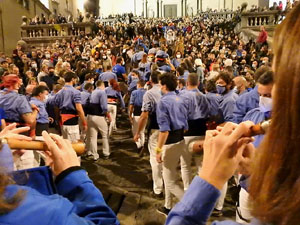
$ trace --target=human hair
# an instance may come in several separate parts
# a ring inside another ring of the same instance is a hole
[[[145,85],[145,81],[140,79],[137,83],[139,86],[144,87]]]
[[[226,84],[227,85],[231,84],[229,85],[233,86],[232,83],[233,85],[233,80],[231,74],[227,72],[223,71],[221,71],[218,75],[215,80],[216,82],[218,79],[222,79]]]
[[[67,83],[72,81],[72,79],[77,79],[77,77],[75,73],[71,72],[66,72],[68,73],[65,73],[64,77],[66,83],[67,81]]]
[[[39,85],[35,87],[32,92],[32,96],[34,97],[38,96],[45,91],[48,91],[49,93],[49,89],[45,86],[43,85]]]
[[[300,224],[300,199],[299,195],[300,187],[300,161],[300,151],[298,150],[300,145],[299,133],[300,119],[300,87],[300,66],[299,62],[300,54],[300,5],[297,5],[287,16],[285,20],[277,26],[275,33],[273,44],[274,54],[274,69],[276,86],[273,97],[272,122],[264,139],[256,153],[256,158],[252,169],[249,192],[252,200],[252,214],[264,224],[289,225]]]
[[[140,74],[138,70],[132,70],[131,73],[133,73],[137,75],[140,80]]]
[[[208,92],[214,93],[216,92],[216,88],[215,81],[214,79],[209,79],[211,80],[207,80],[205,83],[205,90]]]
[[[20,190],[12,196],[7,198],[8,197],[4,197],[6,192],[6,187],[14,182],[6,175],[5,174],[0,172],[0,215],[6,214],[17,208],[21,201],[23,200],[25,193],[23,190]],[[2,151],[2,147],[1,149],[0,151]]]
[[[150,76],[151,78],[151,82],[155,84],[158,84],[159,80],[159,75],[160,77],[161,73],[157,71],[153,71]]]
[[[260,76],[260,77],[257,82],[260,84],[265,85],[273,84],[274,80],[273,77],[273,73],[272,71],[268,71],[266,72]]]
[[[122,63],[122,59],[123,61],[122,57],[118,57],[116,60],[117,65],[118,64]]]
[[[177,67],[176,71],[178,72],[180,76],[184,75],[184,68],[180,66],[178,67]]]
[[[270,70],[271,70],[271,68],[267,66],[262,66],[260,67],[255,71],[254,76],[254,80],[257,82],[259,80],[260,76],[261,76],[266,72]]]
[[[111,68],[113,67],[109,64],[110,65],[107,65],[106,69],[109,70],[113,69]]]
[[[186,81],[183,79],[178,79],[178,84],[181,84],[184,88],[186,85]]]
[[[172,73],[165,73],[160,75],[159,80],[161,84],[162,85],[166,85],[166,86],[169,92],[170,91],[175,91],[177,86],[177,80],[176,76]]]
[[[199,80],[199,76],[195,73],[190,73],[188,76],[188,81],[189,85],[194,86],[198,86]]]
[[[84,86],[84,90],[88,90],[93,88],[93,84],[91,83],[86,83]]]
[[[1,86],[9,89],[13,88],[16,84],[18,84],[21,80],[17,75],[13,74],[10,74],[2,77],[2,82]]]
[[[113,90],[120,92],[121,91],[118,83],[115,79],[111,79],[110,78],[109,83]]]
[[[94,75],[90,73],[89,73],[85,75],[85,81],[89,80],[90,79],[94,78]]]

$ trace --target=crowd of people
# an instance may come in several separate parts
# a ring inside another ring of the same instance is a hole
[[[240,188],[236,214],[237,223],[250,223],[254,215],[264,222],[284,225],[293,223],[295,215],[282,216],[282,212],[266,206],[260,211],[259,204],[267,204],[268,196],[264,198],[262,190],[275,195],[274,188],[281,191],[280,182],[272,172],[275,165],[288,164],[273,156],[274,165],[263,155],[259,164],[278,186],[272,188],[272,183],[266,182],[269,186],[253,183],[267,179],[258,168],[249,170],[250,158],[265,136],[244,137],[252,125],[269,120],[275,114],[276,120],[270,129],[274,131],[290,121],[298,120],[298,109],[295,101],[285,102],[281,113],[287,113],[284,121],[280,117],[279,99],[288,95],[294,90],[286,89],[287,82],[275,83],[283,79],[277,75],[285,75],[282,68],[284,62],[292,67],[295,74],[286,76],[298,84],[297,66],[288,61],[289,54],[299,55],[296,48],[283,48],[287,40],[294,41],[299,23],[299,6],[295,6],[290,16],[281,24],[274,56],[268,45],[266,32],[263,26],[257,40],[244,41],[232,30],[232,21],[212,20],[208,18],[146,19],[128,24],[119,23],[99,27],[95,36],[87,36],[83,33],[68,40],[58,41],[46,47],[18,45],[11,55],[0,54],[0,75],[2,79],[0,96],[1,136],[29,140],[33,139],[44,140],[49,150],[43,153],[34,151],[14,151],[14,161],[6,144],[0,152],[0,165],[9,171],[33,168],[39,169],[41,164],[50,165],[54,174],[57,192],[65,198],[45,196],[29,188],[22,188],[10,185],[3,189],[9,183],[5,172],[1,173],[1,193],[0,207],[1,211],[0,222],[15,224],[27,224],[25,217],[33,213],[48,212],[41,221],[50,220],[60,207],[57,217],[57,225],[64,221],[68,224],[87,224],[91,222],[98,224],[118,224],[116,217],[105,203],[102,196],[81,168],[80,163],[70,144],[80,140],[86,142],[86,151],[83,157],[93,163],[99,163],[99,158],[110,160],[110,136],[118,129],[117,114],[127,115],[132,127],[133,139],[139,152],[148,144],[153,182],[153,197],[165,200],[165,204],[157,210],[168,217],[167,224],[205,224],[212,210],[214,216],[221,216],[227,189],[227,180],[234,175],[237,184]],[[262,149],[271,154],[271,146],[280,151],[273,138],[282,138],[277,135],[268,135]],[[200,175],[192,181],[191,162],[195,160]],[[39,202],[35,212],[22,213],[32,202]],[[295,146],[298,139],[293,126],[289,125],[291,130],[284,129],[293,135]],[[291,165],[285,171],[275,170],[281,177],[294,169]],[[100,131],[102,140],[102,154],[98,152],[98,135]],[[177,183],[179,164],[183,188]],[[276,92],[276,112],[272,112],[274,92]],[[249,204],[253,197],[256,206],[254,214]],[[258,198],[249,195],[249,179],[251,192],[258,194]],[[273,212],[274,217],[269,216],[266,208]],[[174,208],[174,197],[180,202]],[[274,91],[274,82],[280,89]],[[276,62],[272,66],[276,79],[271,68],[271,62]],[[24,132],[27,136],[17,135]],[[293,189],[295,195],[299,189]]]

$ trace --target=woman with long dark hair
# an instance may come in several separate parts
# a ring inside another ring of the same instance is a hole
[[[122,108],[125,109],[125,105],[124,101],[122,97],[121,90],[118,83],[115,79],[111,79],[109,82],[109,87],[106,88],[105,91],[107,95],[108,101],[108,111],[111,115],[112,120],[109,127],[109,134],[110,136],[114,128],[116,131],[116,124],[117,106],[119,101],[120,103]]]
[[[264,139],[259,149],[255,150],[251,143],[252,139],[245,136],[253,125],[250,121],[239,124],[228,123],[222,128],[207,132],[204,144],[204,158],[201,172],[194,180],[180,203],[176,205],[170,213],[166,224],[171,225],[205,224],[219,195],[219,191],[236,170],[250,172],[250,184],[249,191],[251,202],[252,214],[256,219],[251,220],[251,224],[293,225],[300,224],[300,202],[299,198],[300,188],[300,153],[299,149],[300,143],[299,129],[300,125],[300,73],[300,66],[299,62],[300,56],[300,5],[297,5],[287,16],[285,20],[276,29],[273,46],[274,50],[274,57],[273,66],[275,81],[273,92],[273,101],[272,122]],[[238,224],[227,220],[226,222],[215,222],[212,224]],[[255,151],[256,155],[252,157]]]

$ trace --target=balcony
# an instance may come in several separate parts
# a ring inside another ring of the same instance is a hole
[[[198,13],[199,16],[204,18],[213,19],[219,19],[230,20],[234,18],[237,14],[237,12],[202,12]]]
[[[93,32],[92,31],[93,24],[89,22],[85,22],[81,23],[75,23],[55,24],[51,24],[29,25],[25,25],[21,26],[21,39],[28,43],[29,44],[40,44],[44,43],[44,44],[56,42],[54,41],[58,40],[63,40],[61,39],[71,40],[72,37],[77,36],[81,34],[85,35],[89,35]]]

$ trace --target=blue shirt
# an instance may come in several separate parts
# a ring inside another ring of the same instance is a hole
[[[229,92],[224,95],[220,96],[222,97],[219,107],[219,110],[223,118],[224,122],[232,122],[234,117],[233,115],[233,111],[235,103],[238,97],[238,95],[232,90],[229,91]]]
[[[204,94],[203,94],[196,88],[197,89],[188,90],[184,90],[179,92],[179,96],[182,97],[188,110],[188,120],[191,120],[204,119],[208,118],[210,111],[210,106],[208,101]]]
[[[2,124],[1,120],[6,118],[6,116],[4,111],[1,107],[0,110],[0,127]]]
[[[146,91],[144,88],[140,88],[136,90],[131,93],[130,101],[130,105],[138,106],[141,107],[143,103],[143,96],[145,95]]]
[[[0,106],[4,111],[6,116],[6,120],[17,122],[21,122],[23,120],[21,117],[22,115],[27,113],[31,113],[32,111],[31,107],[25,96],[19,94],[15,91],[9,91],[9,90],[5,88],[4,90],[0,91]]]
[[[132,92],[133,91],[137,89],[137,84],[139,80],[137,77],[134,77],[134,79],[130,73],[128,81],[128,91]]]
[[[55,97],[56,93],[55,95],[53,91],[48,95],[48,98],[46,102],[46,109],[49,116],[50,117],[55,118]]]
[[[169,92],[161,97],[161,99],[158,103],[156,111],[157,116],[157,120],[159,127],[160,132],[169,131],[179,130],[181,129],[188,130],[188,124],[187,120],[188,116],[187,108],[185,107],[183,99],[178,95],[174,92]]]
[[[142,109],[143,112],[156,113],[157,104],[160,100],[162,95],[161,96],[161,92],[160,85],[158,84],[154,84],[152,88],[146,92],[143,98],[143,102]]]
[[[210,116],[214,116],[218,115],[219,111],[219,108],[220,102],[222,98],[221,96],[215,93],[212,93],[208,92],[207,94],[206,92],[206,97],[208,100],[210,104]]]
[[[117,78],[117,79],[122,80],[124,80],[123,75],[124,73],[125,75],[126,71],[124,67],[119,64],[118,64],[114,66],[112,70],[112,72],[116,74]]]
[[[81,95],[80,91],[75,89],[73,86],[69,85],[65,85],[55,96],[55,104],[60,110],[77,111],[76,108],[75,104],[80,103],[81,105]]]
[[[30,101],[30,104],[33,104],[37,106],[39,110],[37,117],[37,121],[38,123],[47,124],[49,123],[49,116],[46,110],[46,102],[41,101],[38,99],[34,97],[32,97]]]
[[[120,100],[121,107],[124,108],[125,108],[125,104],[123,98],[121,94],[121,92],[115,90],[111,87],[107,87],[106,89],[105,87],[105,92],[109,99],[110,97],[115,98],[116,98]]]
[[[232,120],[236,123],[238,123],[242,122],[243,119],[247,112],[255,108],[258,108],[259,106],[259,95],[257,90],[258,88],[258,86],[257,85],[254,89],[247,93],[241,95],[237,100],[234,107],[233,114],[234,119]]]
[[[105,91],[98,88],[97,88],[92,92],[90,100],[91,105],[92,104],[99,104],[99,107],[101,107],[103,113],[106,113],[107,111],[107,96]]]
[[[91,94],[91,93],[86,90],[83,90],[81,93],[81,103],[83,106],[87,104],[87,101]]]
[[[178,79],[185,79],[183,80],[187,81],[189,73],[190,72],[186,70],[183,75],[178,77]]]
[[[102,194],[89,178],[85,170],[77,170],[67,175],[55,185],[58,194],[42,194],[38,191],[30,187],[15,185],[8,185],[5,191],[5,196],[13,196],[17,191],[21,190],[25,191],[24,198],[20,203],[17,208],[13,210],[8,214],[0,215],[0,224],[11,224],[34,225],[46,224],[51,225],[57,225],[61,224],[70,225],[78,224],[83,225],[95,224],[112,225],[118,225],[120,224],[115,214],[106,204]],[[48,188],[52,185],[48,184]],[[45,179],[50,178],[45,176]],[[37,172],[36,172],[36,174],[42,174]]]
[[[198,176],[196,176],[193,180],[189,188],[185,193],[183,197],[179,203],[175,205],[175,206],[168,215],[168,217],[166,221],[166,225],[205,225],[209,217],[215,206],[216,202],[220,195],[220,191],[210,184]],[[226,220],[228,221],[216,221],[211,224],[213,225],[238,225],[240,224],[233,221]],[[251,225],[263,225],[258,220],[254,219],[251,221]]]
[[[106,82],[109,82],[109,80],[114,79],[117,81],[118,79],[117,80],[117,75],[115,73],[111,72],[105,72],[101,74],[100,74],[98,79]]]

